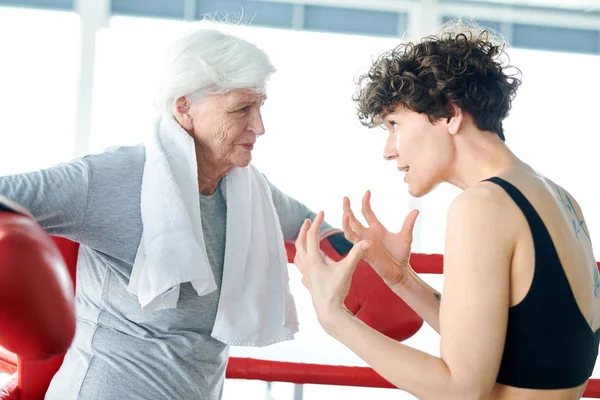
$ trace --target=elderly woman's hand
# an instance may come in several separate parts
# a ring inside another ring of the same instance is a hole
[[[370,246],[370,241],[359,241],[344,259],[338,262],[333,262],[325,258],[319,247],[319,231],[325,215],[321,211],[315,218],[312,224],[308,219],[303,224],[296,242],[296,254],[294,262],[301,272],[303,277],[302,281],[309,291],[320,323],[326,331],[336,316],[347,311],[344,305],[344,300],[348,293],[353,273],[357,264]]]

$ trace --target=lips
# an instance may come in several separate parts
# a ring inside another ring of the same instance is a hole
[[[253,150],[254,146],[254,144],[252,143],[248,143],[244,144],[240,144],[240,146],[248,150]]]
[[[398,167],[398,170],[401,172],[406,172],[411,168],[408,166],[401,166],[403,167]]]

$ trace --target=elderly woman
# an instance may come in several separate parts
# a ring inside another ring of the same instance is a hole
[[[506,147],[502,125],[520,83],[503,63],[503,43],[479,27],[450,22],[440,33],[399,47],[381,56],[364,77],[356,98],[361,118],[368,126],[383,124],[389,133],[384,155],[404,173],[410,194],[419,198],[444,181],[464,190],[449,207],[444,258],[444,297],[421,280],[409,266],[411,235],[417,212],[410,213],[400,234],[388,232],[371,210],[369,193],[364,197],[362,211],[368,226],[363,226],[354,216],[347,199],[344,206],[344,225],[347,238],[356,243],[353,256],[335,265],[327,265],[315,247],[323,216],[320,212],[312,225],[307,221],[298,237],[296,259],[312,296],[319,319],[328,333],[349,347],[394,385],[422,399],[579,399],[595,366],[600,336],[600,281],[589,235],[580,206],[568,192],[521,161]],[[398,295],[441,334],[440,358],[393,341],[368,328],[345,310],[343,302],[356,260],[363,256]]]
[[[253,147],[265,131],[260,109],[265,99],[265,85],[274,68],[263,51],[241,39],[214,30],[200,29],[180,38],[168,52],[162,83],[155,102],[162,114],[149,129],[145,145],[117,148],[41,171],[0,178],[0,192],[28,210],[48,233],[80,242],[76,288],[77,335],[47,393],[46,399],[219,399],[222,395],[229,345],[263,346],[292,338],[298,327],[293,299],[289,293],[284,240],[294,240],[304,219],[315,217],[307,207],[278,191],[251,164]],[[320,231],[323,237],[334,231],[327,226]]]

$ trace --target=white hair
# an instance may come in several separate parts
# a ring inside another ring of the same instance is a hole
[[[255,45],[235,36],[213,29],[200,28],[187,34],[172,44],[167,52],[161,79],[154,103],[156,109],[161,112],[175,113],[177,99],[185,97],[192,101],[197,101],[207,94],[216,94],[225,93],[235,90],[246,90],[262,93],[266,91],[266,82],[275,69],[266,54]]]

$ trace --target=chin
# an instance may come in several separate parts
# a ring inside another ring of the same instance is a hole
[[[407,182],[408,184],[408,194],[415,198],[419,198],[424,196],[432,191],[439,184],[435,183],[431,183],[429,182],[425,184],[421,183],[422,184],[418,184]]]
[[[415,198],[419,198],[425,195],[426,193],[413,187],[409,185],[408,191],[409,195]]]
[[[236,166],[237,167],[243,168],[249,166],[252,161],[252,156],[248,156],[246,157],[236,157],[233,161],[232,159],[232,164]]]

